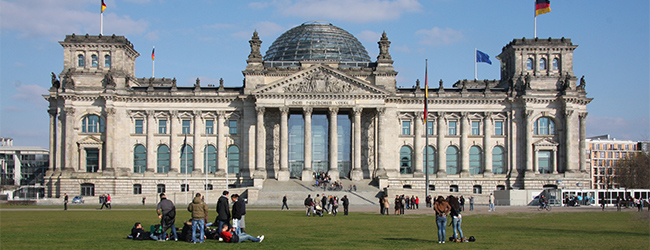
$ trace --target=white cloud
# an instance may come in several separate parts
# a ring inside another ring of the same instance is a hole
[[[622,140],[633,140],[637,141],[642,140],[649,140],[650,122],[647,118],[633,119],[632,120],[619,117],[598,117],[591,115],[587,115],[587,136],[592,136],[610,134],[611,137]]]
[[[47,105],[47,101],[41,96],[48,93],[48,91],[46,88],[36,85],[27,85],[23,84],[18,81],[14,82],[15,90],[15,94],[11,97],[17,101],[21,101],[27,104],[31,104],[36,108],[41,108]]]
[[[282,1],[262,2],[256,2],[249,4],[249,7],[261,9],[270,8],[274,8],[283,15],[299,17],[311,20],[318,19],[347,21],[364,23],[398,19],[403,14],[407,12],[417,12],[421,10],[422,6],[417,0],[356,0],[352,1],[348,0],[280,0]]]
[[[461,31],[458,31],[450,28],[442,29],[438,27],[433,28],[428,30],[424,29],[416,31],[416,35],[422,37],[419,43],[421,44],[435,46],[445,45],[449,45],[461,40],[465,37],[464,36]]]
[[[3,31],[16,31],[23,37],[45,36],[53,40],[61,39],[64,35],[73,33],[80,34],[88,33],[93,34],[99,33],[99,21],[93,22],[87,20],[99,20],[99,13],[88,11],[90,2],[86,0],[69,0],[64,3],[52,0],[46,1],[30,0],[18,1],[0,0],[0,24]],[[104,34],[118,33],[123,34],[142,34],[146,29],[149,23],[140,20],[136,21],[132,20],[129,16],[119,16],[114,13],[104,13]],[[96,7],[97,3],[91,3]]]

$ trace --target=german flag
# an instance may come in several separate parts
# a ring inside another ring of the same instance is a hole
[[[107,6],[106,5],[104,2],[104,0],[102,0],[101,3],[101,12],[102,14],[105,10]]]
[[[151,55],[152,61],[156,60],[155,59],[155,47],[153,47]]]
[[[535,16],[547,13],[551,11],[550,5],[550,1],[548,0],[536,0],[536,4],[535,7],[536,11],[535,12]]]

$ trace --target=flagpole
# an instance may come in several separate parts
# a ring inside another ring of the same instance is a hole
[[[183,153],[185,156],[185,189],[185,204],[189,204],[187,195],[188,193],[188,174],[187,155],[186,151],[187,145],[186,137],[187,139],[187,134],[185,134],[185,137],[183,149]]]
[[[474,58],[475,66],[474,64],[475,68],[474,66],[475,71],[474,80],[477,80],[477,57],[476,59],[477,55],[477,48],[475,48]]]
[[[152,78],[156,77],[155,76],[155,56],[154,58],[155,54],[154,55],[155,51],[155,46],[153,46],[152,55]]]
[[[208,144],[209,146],[209,142],[208,137],[206,132],[206,145],[204,148],[204,152],[205,152],[204,156],[205,158],[204,162],[205,180],[204,190],[205,192],[205,202],[207,205],[208,201],[208,171],[208,159],[209,155],[207,149]]]
[[[428,163],[429,165],[428,156],[429,141],[428,132],[428,95],[428,59],[425,59],[425,99],[424,97],[425,103],[425,112],[424,116],[425,126],[425,178],[425,199],[428,198],[429,194],[429,182]]]
[[[100,35],[104,34],[103,33],[103,12],[101,12],[100,15]]]
[[[536,25],[537,27],[537,15],[535,15],[534,22],[534,38],[538,37],[537,36],[537,30]]]

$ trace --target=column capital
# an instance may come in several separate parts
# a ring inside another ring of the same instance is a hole
[[[54,109],[48,109],[47,113],[48,112],[51,116],[53,116],[57,115],[58,112],[56,108],[52,108]]]
[[[311,115],[313,111],[313,107],[303,107],[303,111],[304,115],[309,116]]]
[[[153,117],[155,115],[155,111],[153,110],[146,110],[145,113],[148,117]]]
[[[588,114],[588,112],[580,112],[579,115],[580,120],[585,120]]]
[[[75,111],[75,108],[71,107],[66,107],[63,109],[66,115],[74,115]]]
[[[422,111],[418,111],[414,113],[416,114],[415,115],[418,120],[422,120],[424,116],[424,112]]]
[[[487,120],[491,119],[493,114],[493,112],[484,112],[484,118]]]
[[[289,107],[283,106],[281,107],[279,107],[280,112],[284,115],[286,115],[289,111]]]
[[[526,118],[531,118],[533,116],[534,112],[533,110],[525,110],[524,114]]]
[[[265,107],[259,107],[259,106],[255,108],[257,116],[258,115],[263,115],[265,111]]]
[[[200,110],[196,110],[192,112],[194,113],[193,114],[198,117],[202,116],[202,111]]]
[[[216,116],[217,114],[218,118],[225,118],[226,114],[226,111],[220,110],[221,111],[216,111]]]
[[[337,115],[337,114],[339,110],[339,108],[337,107],[329,107],[330,116],[331,115]]]
[[[169,110],[170,117],[174,118],[178,117],[179,113],[178,110],[171,110],[170,112]]]
[[[376,109],[379,115],[384,115],[386,112],[386,108],[384,107],[380,107]]]
[[[361,115],[361,114],[363,110],[363,108],[361,107],[353,107],[353,112],[355,116]]]
[[[565,110],[565,117],[569,118],[573,115],[574,111],[575,110]]]

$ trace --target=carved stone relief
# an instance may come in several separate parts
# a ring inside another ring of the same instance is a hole
[[[354,87],[350,84],[334,75],[330,75],[326,73],[319,69],[306,76],[302,79],[295,83],[292,83],[285,87],[284,88],[285,92],[289,92],[328,93],[349,93],[353,91]]]

